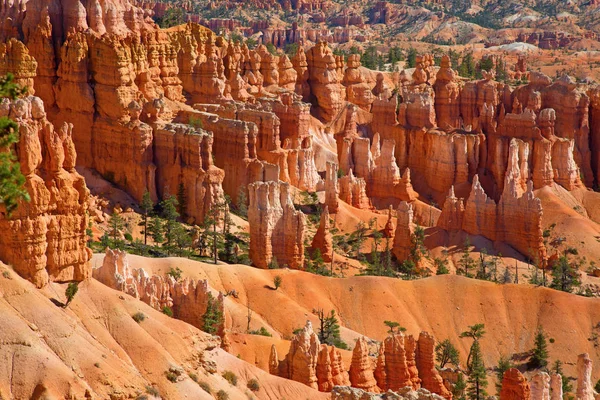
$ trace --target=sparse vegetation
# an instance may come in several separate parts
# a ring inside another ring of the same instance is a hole
[[[158,389],[152,386],[146,386],[146,393],[155,397],[159,397],[160,395]]]
[[[67,299],[65,306],[66,307],[69,305],[74,298],[78,291],[78,282],[73,282],[69,283],[66,290],[65,291],[65,296]]]
[[[216,394],[216,399],[219,400],[229,400],[229,395],[226,391],[222,390],[219,390]]]
[[[207,310],[203,317],[203,330],[208,333],[212,334],[216,334],[223,322],[223,313],[220,306],[219,301],[213,297],[209,291],[208,295],[207,306]]]
[[[140,323],[146,319],[146,315],[141,312],[137,312],[131,317],[138,323]]]
[[[278,275],[274,277],[274,282],[273,280],[275,290],[278,290],[282,283],[282,281],[283,281],[281,276]]]
[[[222,377],[226,380],[233,386],[237,386],[238,380],[238,378],[236,374],[231,371],[227,370],[222,373]]]
[[[210,394],[212,393],[212,389],[210,385],[206,382],[202,381],[197,383],[199,384],[198,385],[206,392]]]
[[[254,392],[258,392],[260,389],[260,385],[257,379],[253,378],[247,382],[247,386],[250,390]]]
[[[447,364],[451,364],[455,367],[459,367],[459,360],[460,354],[458,350],[449,339],[445,339],[445,340],[437,344],[435,348],[436,360],[438,361],[440,369],[443,369]]]
[[[272,334],[264,327],[259,328],[261,329],[255,330],[249,330],[248,333],[253,335],[257,335],[269,337],[272,337]]]
[[[168,306],[165,305],[162,309],[162,313],[170,317],[173,317],[173,313],[172,309]]]

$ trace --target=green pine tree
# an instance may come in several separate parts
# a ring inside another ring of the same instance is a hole
[[[563,254],[553,268],[552,273],[552,282],[550,285],[551,288],[571,293],[575,288],[580,286],[581,282],[579,278],[579,274],[576,268],[572,264],[568,258],[567,254]]]
[[[125,222],[122,217],[118,213],[114,212],[109,218],[108,222],[109,230],[109,235],[111,239],[110,248],[122,248],[122,242],[120,237],[125,227]]]
[[[471,349],[471,364],[469,370],[467,395],[470,400],[484,400],[487,396],[486,388],[488,384],[487,379],[485,365],[484,363],[480,345],[478,340],[473,342]]]
[[[502,389],[502,384],[504,373],[509,369],[514,367],[509,357],[501,356],[498,361],[498,365],[496,369],[496,391],[499,395]]]
[[[321,343],[322,343],[341,348],[347,348],[347,345],[341,340],[340,333],[340,327],[334,310],[331,310],[329,314],[325,314],[323,310],[315,310],[315,311],[319,319],[320,326],[319,324],[318,336]]]
[[[435,348],[436,359],[439,363],[439,368],[442,369],[449,363],[457,367],[459,366],[459,356],[460,354],[458,350],[452,343],[449,339],[445,339],[445,340],[437,344]]]
[[[143,195],[141,204],[140,205],[142,213],[142,223],[144,227],[144,244],[147,245],[148,229],[148,221],[154,207],[154,204],[151,198],[150,193],[146,190]]]
[[[166,241],[165,244],[168,250],[171,247],[175,240],[175,232],[177,225],[177,220],[180,215],[177,210],[178,205],[178,201],[176,197],[171,195],[167,195],[161,203],[162,215],[165,221],[164,226],[164,237]]]
[[[536,333],[534,341],[534,348],[532,352],[532,356],[530,360],[530,365],[534,368],[545,368],[548,364],[548,348],[547,344],[546,335],[542,327],[539,326]]]
[[[213,296],[209,291],[208,296],[207,305],[207,309],[203,317],[203,328],[202,330],[210,334],[217,334],[223,322],[223,313],[220,307],[219,301],[213,297]]]
[[[148,231],[154,241],[155,245],[160,245],[164,242],[164,238],[163,234],[164,230],[164,224],[161,218],[157,217],[154,217],[150,219],[148,226]]]

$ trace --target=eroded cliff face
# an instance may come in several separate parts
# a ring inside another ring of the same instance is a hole
[[[0,260],[13,266],[15,271],[40,288],[50,282],[82,281],[91,275],[91,250],[87,248],[88,206],[89,192],[82,177],[74,170],[77,155],[72,138],[73,128],[71,124],[64,123],[57,129],[48,121],[42,100],[37,97],[30,96],[10,102],[5,99],[0,106],[0,116],[8,116],[18,124],[20,139],[15,149],[21,170],[26,179],[25,187],[31,201],[21,201],[16,211],[9,215],[4,210],[0,211],[0,226],[3,232],[0,236]]]
[[[275,262],[281,267],[286,266],[293,269],[303,269],[304,253],[304,238],[306,226],[305,215],[300,211],[296,211],[290,197],[290,188],[288,183],[269,181],[271,182],[255,182],[249,186],[249,201],[248,218],[250,226],[250,257],[254,265],[260,268],[268,268],[271,263]]]
[[[164,307],[169,307],[173,313],[173,317],[189,323],[199,329],[204,329],[204,315],[207,311],[210,289],[206,280],[201,281],[185,278],[179,281],[168,275],[162,276],[148,274],[143,268],[135,269],[130,267],[125,251],[107,249],[101,266],[93,270],[93,277],[100,282],[111,288],[124,292],[142,301],[157,310],[162,311]],[[224,303],[222,293],[213,295],[217,305],[223,313]],[[223,326],[217,326],[217,333],[223,337]]]

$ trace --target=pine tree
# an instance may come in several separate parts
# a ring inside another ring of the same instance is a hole
[[[19,140],[18,131],[18,124],[10,119],[6,116],[0,118],[0,149],[8,149],[8,151],[0,151],[0,205],[3,205],[9,217],[18,206],[20,201],[30,201],[28,191],[24,188],[25,178],[20,169],[20,164],[17,160],[13,147]],[[13,100],[26,93],[27,88],[22,88],[13,82],[14,76],[9,73],[4,77],[0,79],[0,98],[5,99]]]
[[[576,287],[580,286],[579,274],[577,270],[570,262],[567,255],[563,254],[553,268],[552,273],[552,282],[550,285],[551,288],[571,293]]]
[[[156,245],[161,245],[164,241],[164,235],[163,237],[164,225],[162,219],[158,217],[153,217],[155,218],[151,218],[148,226],[148,230],[155,244]]]
[[[498,361],[498,365],[496,369],[496,391],[499,395],[502,389],[502,383],[504,375],[504,374],[508,369],[513,368],[513,365],[509,358],[502,355]]]
[[[464,379],[464,375],[463,374],[459,372],[458,375],[457,380],[455,384],[452,392],[455,399],[460,400],[464,400],[465,398],[465,389],[467,388],[467,384]]]
[[[321,343],[341,348],[347,348],[347,345],[341,340],[340,333],[340,327],[334,310],[331,310],[330,314],[328,315],[324,313],[323,308],[318,310],[314,310],[319,319],[319,327],[318,336]]]
[[[122,243],[121,244],[120,236],[125,227],[125,223],[122,217],[118,213],[114,212],[109,219],[108,223],[109,229],[109,233],[111,240],[111,247],[115,247],[120,248]]]
[[[467,331],[462,332],[459,336],[461,338],[472,338],[474,343],[479,341],[483,336],[486,333],[484,324],[474,324],[476,325],[469,326]],[[470,370],[471,367],[473,354],[472,356],[473,346],[471,346],[467,360],[467,366]]]
[[[69,283],[67,288],[65,292],[65,295],[67,299],[65,306],[66,307],[68,306],[78,292],[78,282],[72,282],[70,283]]]
[[[463,248],[463,252],[458,264],[463,275],[467,277],[472,277],[472,275],[469,271],[475,268],[475,263],[470,256],[470,248],[471,244],[468,235],[464,243]]]
[[[244,218],[247,218],[247,204],[246,188],[244,187],[240,187],[237,198],[237,210],[239,215]]]
[[[207,302],[207,309],[203,317],[203,328],[202,330],[210,334],[216,334],[223,322],[223,314],[219,304],[219,301],[213,297],[209,291]]]
[[[417,50],[412,47],[410,47],[408,51],[407,59],[406,64],[406,68],[415,68],[416,66],[416,64]]]
[[[439,368],[442,369],[449,363],[457,367],[459,366],[459,352],[449,339],[445,339],[445,340],[437,344],[435,348],[436,359],[439,363]]]
[[[141,204],[140,205],[142,213],[142,221],[144,228],[144,244],[147,245],[148,227],[148,220],[151,214],[154,207],[154,204],[151,198],[150,193],[146,190],[143,195]]]
[[[469,370],[469,376],[467,381],[469,385],[467,392],[468,398],[471,400],[484,400],[487,396],[486,388],[488,384],[487,379],[485,365],[484,363],[480,345],[478,340],[473,342],[471,349],[471,364]]]
[[[161,203],[162,215],[165,221],[164,226],[164,237],[166,241],[166,245],[168,250],[174,242],[175,238],[175,232],[177,223],[177,219],[180,215],[177,210],[178,202],[175,196],[167,195]]]
[[[548,351],[547,344],[546,335],[542,327],[539,326],[536,333],[534,343],[534,348],[532,352],[532,356],[530,361],[530,365],[534,368],[543,368],[547,366],[548,362]]]

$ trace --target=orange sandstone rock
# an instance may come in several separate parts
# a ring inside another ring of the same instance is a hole
[[[531,391],[526,378],[515,368],[511,368],[504,373],[502,384],[502,389],[499,396],[501,400],[529,400],[531,397]]]
[[[352,361],[349,373],[351,386],[356,388],[363,389],[369,392],[378,393],[379,389],[377,383],[373,374],[374,370],[373,360],[369,356],[369,350],[366,338],[361,336],[357,341],[352,354]]]

